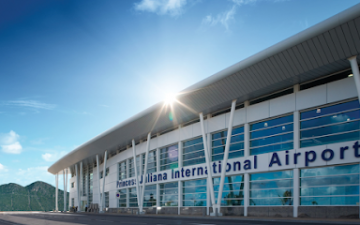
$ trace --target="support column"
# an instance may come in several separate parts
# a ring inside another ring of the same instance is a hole
[[[178,148],[178,168],[182,168],[183,166],[183,148],[182,146],[181,135],[179,135]],[[178,214],[179,216],[181,212],[182,200],[182,194],[181,181],[178,181]],[[181,133],[182,125],[179,125],[179,134]],[[160,149],[158,155],[160,156]]]
[[[105,198],[104,193],[105,186],[105,182],[106,176],[105,177],[106,171],[107,155],[107,151],[105,151],[104,158],[104,162],[103,177],[102,191],[101,196],[101,207],[100,211],[101,213],[105,212],[103,211]]]
[[[247,112],[249,104],[249,101],[245,101],[244,103],[245,111],[245,121],[246,121],[244,125],[244,157],[246,157],[250,156],[250,126],[247,120]]]
[[[210,153],[207,142],[206,135],[204,127],[203,113],[202,112],[199,114],[201,129],[202,135],[204,148],[206,164],[207,166],[207,172],[208,170],[207,179],[211,181],[209,182],[208,180],[208,183],[210,191],[211,202],[214,214],[215,212],[215,204],[214,189],[212,179],[212,172],[210,164],[211,160],[210,155]],[[214,215],[216,215],[215,213]]]
[[[350,61],[350,62],[353,75],[356,86],[358,97],[359,102],[360,100],[360,78],[359,67],[356,60],[357,56],[355,56],[357,55],[353,56],[347,59]]]
[[[140,205],[141,209],[139,212],[140,213],[142,213],[143,209],[143,199],[145,188],[146,177],[147,173],[148,159],[149,156],[148,156],[150,145],[151,136],[151,132],[149,132],[147,138],[146,150],[145,157],[145,162],[143,178],[142,180],[143,180],[141,191],[140,194],[141,192],[140,197],[138,194],[138,199],[141,198],[140,200],[141,207]],[[135,182],[138,183],[140,182]]]
[[[97,190],[99,198],[98,199],[98,206],[100,210],[101,204],[101,199],[100,184],[100,177],[99,166],[100,168],[99,159],[99,155],[96,155],[96,161],[97,167],[96,172],[98,180],[98,185],[96,186],[98,186]]]
[[[66,205],[71,202],[69,201],[71,200],[67,201],[68,199],[67,191],[68,189],[68,169],[64,170],[66,171],[65,174],[65,184],[66,182],[65,189],[66,196],[65,201],[65,205],[66,209],[65,207],[65,212],[67,212],[67,208],[68,209],[70,208]]]
[[[79,212],[81,212],[81,198],[83,195],[83,162],[80,162],[80,170],[79,183],[80,187],[79,189],[80,197],[80,201],[78,209]]]
[[[244,175],[244,191],[243,189],[244,197],[244,216],[247,217],[248,215],[249,198],[249,185],[250,187],[249,179],[249,175],[250,174],[246,173]]]
[[[298,217],[298,213],[299,199],[299,170],[300,169],[297,168],[293,169],[293,217]]]
[[[64,189],[63,187],[64,193],[64,210],[62,211],[66,212],[66,187],[65,172],[65,168],[63,171],[63,183]]]
[[[80,189],[79,185],[80,187],[79,182],[79,177],[78,164],[75,164],[76,178],[76,183],[77,199],[77,206],[79,211],[80,203],[80,198],[79,187]]]
[[[139,189],[138,174],[137,170],[136,155],[135,142],[133,138],[132,141],[133,157],[133,165],[135,172],[136,185],[137,197],[138,206],[139,210],[139,215],[141,211],[142,213],[142,203],[141,198],[142,198],[140,193],[141,193]]]
[[[55,195],[55,211],[58,212],[58,173],[56,173],[55,178],[56,179],[55,182],[56,186]]]
[[[182,183],[179,179],[178,184],[178,215],[182,214],[181,213],[182,201],[182,194],[183,196],[182,192],[183,194],[182,189]]]
[[[221,203],[223,188],[225,179],[225,175],[226,171],[227,163],[229,152],[230,145],[232,132],[233,122],[234,113],[236,104],[236,100],[233,100],[232,102],[230,115],[226,141],[224,155],[223,161],[221,167],[221,176],[220,180],[218,196],[217,205],[216,205],[218,210],[219,211],[217,211],[220,216],[222,216],[220,209],[221,207]]]

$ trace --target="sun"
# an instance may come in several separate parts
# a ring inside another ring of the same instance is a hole
[[[173,93],[167,93],[166,95],[165,93],[165,97],[164,101],[166,105],[172,105],[177,99],[176,100],[177,94]]]

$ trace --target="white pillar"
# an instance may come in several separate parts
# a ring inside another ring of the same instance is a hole
[[[250,156],[250,126],[246,119],[246,122],[244,125],[244,157],[246,157]],[[245,110],[245,118],[248,118],[247,117],[247,112],[249,104],[249,101],[245,101],[244,104]]]
[[[96,155],[96,163],[97,167],[96,172],[98,180],[98,186],[97,184],[98,188],[97,189],[99,198],[98,199],[98,205],[100,209],[101,203],[101,199],[100,184],[100,177],[99,166],[100,168],[99,159],[99,155]]]
[[[293,114],[293,120],[294,124],[293,129],[293,147],[296,151],[297,150],[300,148],[300,116],[299,111],[294,111]],[[293,87],[295,95],[296,95],[300,88],[299,84],[297,84]]]
[[[206,164],[207,166],[207,172],[208,170],[207,179],[211,181],[209,182],[208,183],[210,192],[211,202],[214,214],[215,212],[215,204],[214,189],[212,179],[212,172],[210,163],[211,161],[209,147],[208,149],[206,135],[204,127],[203,113],[201,113],[199,114],[201,129],[202,135],[204,148]]]
[[[65,168],[63,171],[63,183],[64,189],[63,187],[64,193],[64,210],[63,210],[65,213],[66,209],[66,188],[65,173]]]
[[[55,195],[55,211],[58,212],[58,173],[56,173],[55,177],[56,181],[55,182],[56,186]]]
[[[149,132],[147,138],[146,148],[145,159],[145,164],[144,168],[143,181],[141,191],[140,197],[138,194],[138,199],[141,198],[140,201],[141,207],[140,205],[141,209],[139,212],[140,213],[142,213],[143,207],[143,199],[145,188],[145,182],[147,173],[148,159],[149,156],[148,156],[150,145],[151,136],[151,132]],[[136,183],[138,184],[139,182],[137,181]]]
[[[156,214],[158,214],[158,208],[161,207],[160,200],[160,184],[156,184]]]
[[[360,102],[360,78],[359,67],[357,63],[356,58],[358,56],[353,56],[347,59],[350,61],[351,66],[354,79],[355,82],[358,95],[358,99]]]
[[[65,202],[65,208],[66,206],[65,211],[66,212],[67,212],[68,206],[67,207],[68,202],[67,200],[68,194],[67,196],[68,184],[68,169],[66,169],[65,172],[65,184],[66,182],[65,187],[65,191],[66,195]],[[69,202],[70,204],[70,199]]]
[[[76,185],[77,201],[77,206],[79,211],[80,204],[80,200],[79,187],[80,189],[79,185],[80,187],[79,182],[79,177],[78,166],[79,165],[75,164],[76,178]]]
[[[137,169],[136,156],[135,142],[133,138],[132,140],[133,157],[133,165],[135,172],[136,186],[137,196],[137,200],[139,209],[139,213],[142,212],[142,204],[141,197],[142,199],[141,193],[139,189],[139,185]]]
[[[244,191],[243,189],[244,197],[244,215],[245,217],[248,216],[248,212],[249,200],[250,199],[249,196],[250,192],[249,191],[250,182],[249,184],[249,175],[250,174],[246,173],[244,175]]]
[[[221,174],[219,187],[218,198],[217,202],[218,214],[221,215],[220,210],[221,206],[221,202],[223,189],[225,179],[225,175],[226,171],[227,163],[229,152],[230,145],[232,132],[233,122],[234,113],[236,104],[236,100],[233,100],[232,102],[230,115],[228,129],[227,133],[227,137],[225,147],[224,156],[221,167]]]
[[[183,196],[182,192],[183,194],[182,189],[182,183],[179,179],[178,184],[178,215],[182,214],[181,213],[182,201],[182,194]]]
[[[79,181],[80,189],[79,187],[80,201],[78,210],[80,213],[81,209],[81,198],[83,195],[83,162],[80,162],[80,172]]]
[[[298,213],[299,199],[299,170],[300,169],[297,168],[293,169],[293,217],[298,217]]]
[[[103,176],[102,190],[101,199],[101,207],[100,212],[103,212],[103,210],[105,203],[105,199],[104,192],[105,186],[106,172],[107,156],[107,151],[105,151],[104,156],[104,161]]]

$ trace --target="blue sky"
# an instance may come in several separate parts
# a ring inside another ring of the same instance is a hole
[[[360,2],[360,0],[202,0],[143,0],[125,1],[112,0],[98,1],[39,0],[25,1],[0,1],[0,184],[11,182],[26,185],[39,180],[54,184],[54,176],[47,173],[47,168],[59,158],[90,139],[139,112],[164,99],[167,93],[175,93],[205,78]]]

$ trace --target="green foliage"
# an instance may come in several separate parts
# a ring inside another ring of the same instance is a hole
[[[15,184],[11,183],[3,185],[0,185],[0,211],[49,211],[54,210],[55,206],[55,187],[46,183],[38,181],[31,184],[25,187]],[[64,192],[61,190],[59,190],[58,197],[58,209],[63,211],[64,205]],[[69,193],[67,193],[67,205],[69,202]]]

